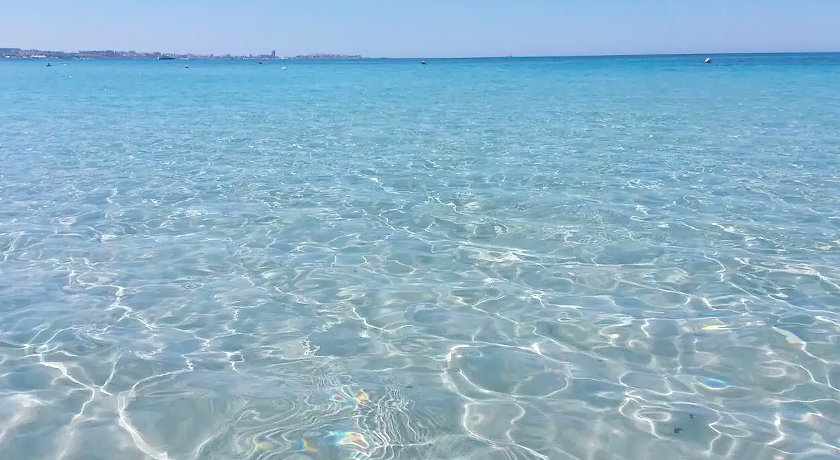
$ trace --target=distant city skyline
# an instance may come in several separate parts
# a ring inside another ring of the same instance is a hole
[[[217,55],[213,53],[208,54],[188,53],[181,54],[154,52],[139,52],[132,50],[127,51],[121,50],[90,50],[70,51],[44,50],[28,48],[0,47],[0,59],[57,59],[64,58],[87,59],[131,59],[138,60],[161,59],[250,59],[258,60],[291,59],[362,59],[362,55],[313,54],[289,56],[278,56],[273,49],[270,54],[255,54],[241,55],[221,54]]]
[[[703,3],[659,0],[575,2],[555,0],[529,0],[519,3],[497,0],[387,2],[380,0],[282,2],[252,0],[244,4],[217,0],[166,2],[159,0],[126,3],[101,0],[31,0],[27,2],[0,0],[0,46],[71,52],[82,50],[127,50],[178,54],[225,55],[269,54],[274,49],[280,57],[314,53],[330,53],[379,57],[446,57],[650,54],[710,54],[740,52],[815,52],[840,51],[840,34],[836,32],[836,18],[840,17],[840,0],[816,0],[800,3],[777,0],[708,0]]]

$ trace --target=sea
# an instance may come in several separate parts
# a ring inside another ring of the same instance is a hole
[[[840,54],[775,54],[699,56],[653,56],[436,60],[270,61],[117,61],[0,61],[0,457],[4,460],[308,460],[325,459],[566,460],[824,460],[840,458]]]

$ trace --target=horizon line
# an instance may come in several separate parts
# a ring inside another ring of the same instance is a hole
[[[697,52],[681,53],[676,52],[654,53],[627,53],[605,54],[580,54],[558,55],[496,55],[472,56],[430,57],[363,57],[363,59],[425,59],[430,60],[453,59],[486,59],[509,58],[586,58],[609,57],[657,57],[680,56],[716,56],[739,55],[770,55],[793,54],[840,54],[840,50],[835,51],[760,51],[756,52],[748,51],[743,52],[735,51],[701,53]]]
[[[657,57],[680,56],[715,56],[738,55],[771,55],[794,54],[840,54],[840,50],[826,51],[812,51],[729,51],[717,52],[711,51],[706,53],[700,52],[640,52],[593,54],[527,54],[519,55],[509,54],[505,55],[443,56],[405,56],[401,57],[385,56],[366,56],[362,54],[328,53],[311,53],[284,55],[277,55],[275,59],[322,55],[351,56],[361,56],[355,60],[386,59],[398,60],[403,59],[422,59],[433,60],[456,59],[493,59],[516,58],[594,58],[625,57]],[[212,53],[180,52],[140,51],[130,50],[126,51],[109,49],[68,51],[53,49],[9,47],[3,45],[0,49],[14,49],[25,51],[57,52],[66,53],[98,52],[111,51],[118,53],[134,52],[138,54],[153,54],[183,56],[188,55],[222,57],[226,56],[235,57],[242,57],[265,58],[269,56],[265,54],[238,54],[226,53],[222,54]]]

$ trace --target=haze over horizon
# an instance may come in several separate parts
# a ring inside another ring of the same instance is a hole
[[[186,0],[179,3],[150,0],[144,3],[124,4],[99,0],[77,0],[71,4],[54,0],[32,0],[26,3],[0,0],[0,46],[62,51],[111,49],[123,51],[243,55],[276,52],[280,56],[316,53],[357,54],[372,57],[440,57],[588,55],[840,51],[840,38],[835,23],[840,14],[840,1],[816,0],[800,5],[781,1],[713,0],[678,4],[661,0],[643,0],[632,4],[611,0],[569,3],[547,0],[531,0],[519,5],[498,0],[464,0],[455,5],[437,0],[420,0],[407,4],[394,4],[378,0],[360,0],[349,4],[322,0],[291,4],[278,4],[265,0],[253,0],[247,6],[214,0],[206,1]]]

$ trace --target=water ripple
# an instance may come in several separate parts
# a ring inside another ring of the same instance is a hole
[[[438,62],[422,68],[406,62],[291,63],[287,72],[239,63],[193,63],[189,73],[160,62],[79,62],[47,70],[24,62],[0,63],[10,78],[1,79],[0,153],[0,221],[0,458],[207,460],[211,459],[706,459],[815,460],[840,455],[840,311],[840,202],[837,191],[836,64],[831,58],[741,56],[716,66],[696,66],[692,58],[660,58]]]

